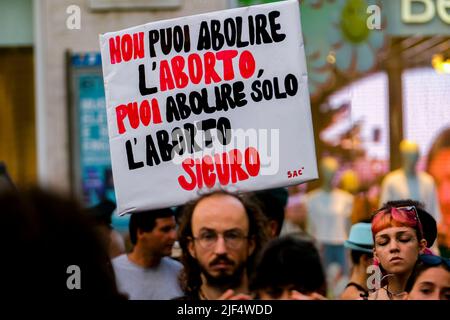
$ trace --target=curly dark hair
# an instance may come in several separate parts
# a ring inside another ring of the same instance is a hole
[[[295,235],[287,235],[270,241],[263,250],[258,260],[256,271],[250,280],[250,290],[256,293],[259,291],[264,291],[277,300],[281,295],[284,289],[291,288],[305,294],[316,292],[322,295],[326,296],[326,280],[325,275],[318,251],[313,242]]]
[[[178,231],[178,238],[182,251],[181,262],[185,265],[180,277],[182,288],[186,295],[191,296],[196,294],[199,290],[202,283],[201,276],[201,270],[196,259],[191,256],[188,249],[189,239],[193,236],[192,231],[192,218],[194,210],[198,203],[204,199],[216,195],[226,195],[234,197],[242,203],[245,209],[249,222],[249,237],[253,238],[255,242],[255,249],[249,257],[247,261],[247,275],[252,272],[255,262],[256,257],[268,239],[266,228],[267,221],[258,205],[251,200],[250,194],[238,194],[229,192],[224,190],[215,191],[202,195],[197,199],[187,203],[184,207],[180,219],[180,223]]]
[[[130,240],[133,245],[136,245],[138,237],[137,238],[138,230],[146,232],[151,232],[155,228],[157,219],[162,218],[172,217],[176,214],[169,208],[164,208],[162,209],[150,210],[135,212],[132,213],[129,222],[129,230]]]

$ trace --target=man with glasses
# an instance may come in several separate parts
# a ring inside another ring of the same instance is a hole
[[[243,299],[248,298],[248,274],[251,270],[256,255],[267,239],[264,225],[265,221],[260,209],[244,197],[223,191],[217,191],[203,196],[185,206],[182,215],[179,230],[179,242],[183,251],[182,260],[184,267],[182,278],[182,284],[185,294],[181,299],[195,300],[202,299]]]

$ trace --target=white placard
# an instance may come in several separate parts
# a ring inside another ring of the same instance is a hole
[[[217,188],[246,191],[265,189],[296,184],[318,178],[307,79],[307,74],[298,1],[281,2],[222,11],[150,23],[120,31],[103,34],[100,38],[113,175],[119,213],[179,205],[198,196],[206,188]]]

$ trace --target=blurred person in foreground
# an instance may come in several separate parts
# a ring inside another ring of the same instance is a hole
[[[270,300],[276,299],[283,300],[324,300],[326,293],[326,280],[318,251],[311,239],[301,237],[294,234],[290,234],[270,241],[264,249],[259,259],[250,283],[250,288],[257,299]]]
[[[14,299],[18,297],[28,299],[57,299],[82,298],[100,300],[115,300],[124,298],[118,291],[115,283],[114,274],[107,251],[92,220],[75,201],[59,195],[45,191],[34,189],[33,190],[4,192],[0,194],[0,218],[4,227],[0,235],[1,241],[6,244],[3,249],[3,254],[9,261],[0,264],[0,272],[5,276],[2,281],[2,288],[5,294]]]
[[[120,233],[112,227],[112,214],[116,208],[116,204],[107,198],[103,199],[96,205],[87,209],[88,214],[90,214],[94,219],[96,223],[98,229],[101,234],[106,246],[107,246],[109,255],[111,259],[112,259],[126,252],[125,243],[124,239]]]

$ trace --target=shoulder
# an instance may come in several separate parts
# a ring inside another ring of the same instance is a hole
[[[197,292],[193,293],[186,293],[185,295],[181,296],[172,299],[170,300],[181,301],[196,301],[200,300]]]
[[[334,194],[338,197],[346,200],[349,201],[353,200],[353,195],[346,191],[341,189],[334,189]]]
[[[127,254],[122,254],[112,259],[111,261],[113,265],[114,266],[118,266],[122,265],[127,264],[129,263],[128,259]]]
[[[418,175],[419,179],[423,182],[430,185],[434,185],[434,180],[432,176],[425,172],[419,172]]]
[[[179,272],[183,267],[183,265],[178,261],[172,258],[168,257],[164,257],[161,261],[162,266],[165,268],[171,269],[177,272]]]
[[[383,184],[390,184],[394,183],[403,176],[403,172],[401,170],[397,169],[389,173],[385,176],[383,180]]]
[[[122,254],[112,259],[111,262],[112,268],[113,268],[116,275],[116,277],[118,277],[122,274],[126,273],[130,270],[134,270],[135,269],[131,262],[129,260],[127,256],[127,254]]]
[[[311,201],[322,196],[323,192],[321,189],[316,189],[309,192],[305,195],[305,201]]]
[[[343,292],[339,298],[341,300],[356,300],[361,299],[361,294],[365,294],[364,292],[358,289],[354,286],[350,285],[348,285]]]

